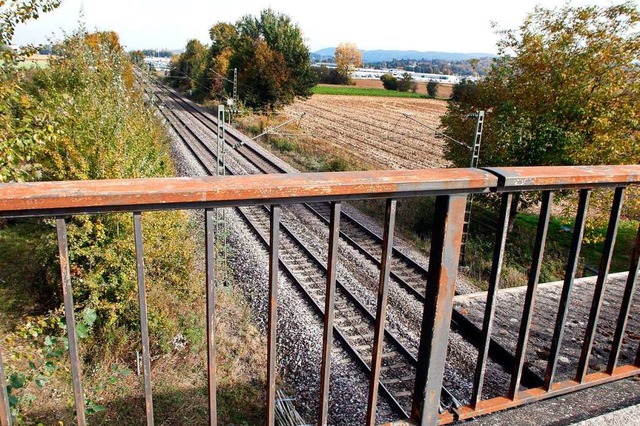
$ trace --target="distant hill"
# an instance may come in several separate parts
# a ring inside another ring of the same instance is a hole
[[[421,59],[432,60],[436,59],[441,60],[449,60],[454,61],[496,56],[494,54],[484,53],[466,53],[444,52],[405,50],[362,50],[363,58],[363,62],[374,62],[391,61],[394,59],[419,60]],[[312,58],[317,61],[323,61],[333,58],[336,47],[332,47],[319,50],[311,54]]]

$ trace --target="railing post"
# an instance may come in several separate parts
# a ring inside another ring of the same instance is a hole
[[[7,389],[4,372],[4,368],[2,356],[2,348],[0,344],[0,426],[11,426],[11,421],[10,408],[8,400],[8,396]]]
[[[269,291],[268,326],[268,343],[267,362],[268,366],[267,377],[267,426],[275,426],[276,366],[276,346],[277,312],[278,278],[280,231],[281,209],[280,205],[272,205],[270,215],[270,242],[269,265]]]
[[[66,222],[64,218],[58,218],[56,222],[59,253],[59,257],[65,313],[69,351],[76,412],[78,425],[82,426],[86,425],[84,398],[83,389],[81,379],[81,365],[78,350],[77,337],[74,312],[73,292],[71,282],[71,277],[69,259],[67,231]]]
[[[205,246],[206,282],[207,351],[208,379],[209,417],[209,426],[217,425],[216,385],[216,357],[215,334],[215,243],[214,227],[215,215],[214,209],[205,209]]]
[[[530,269],[518,337],[516,345],[515,362],[512,372],[508,395],[510,399],[515,399],[520,387],[522,373],[524,370],[524,366],[532,320],[537,298],[537,289],[539,282],[544,255],[548,229],[551,215],[551,211],[553,200],[553,193],[550,191],[544,191],[542,195],[542,204],[538,224],[534,246],[532,265]]]
[[[507,193],[502,195],[502,200],[500,212],[499,227],[497,231],[488,290],[486,300],[485,312],[483,320],[482,335],[478,349],[478,356],[474,378],[471,401],[471,405],[475,407],[481,399],[486,366],[491,340],[492,331],[495,308],[504,258],[511,207],[513,197],[513,193]]]
[[[327,275],[325,297],[324,323],[323,338],[323,354],[321,370],[320,405],[318,420],[318,425],[323,426],[327,424],[331,361],[331,351],[333,342],[334,314],[336,287],[338,248],[340,238],[339,233],[340,214],[341,206],[339,202],[332,202],[331,207],[329,231],[329,241]]]
[[[609,221],[607,232],[603,247],[598,276],[596,282],[590,313],[585,332],[584,341],[575,380],[582,383],[588,373],[590,355],[595,339],[600,312],[604,298],[604,294],[616,240],[622,206],[624,198],[624,187],[618,187],[615,191]]]
[[[152,393],[151,372],[150,349],[146,295],[144,258],[143,251],[142,212],[134,212],[134,234],[136,258],[136,267],[138,287],[140,327],[142,346],[142,350],[144,381],[145,405],[146,420],[147,426],[154,426],[154,415]]]
[[[439,404],[444,372],[456,279],[460,252],[467,194],[462,195],[440,196],[436,197],[435,218],[432,233],[428,278],[425,298],[413,403],[412,408],[412,419],[424,426],[438,424]]]
[[[378,390],[380,379],[384,335],[387,312],[387,301],[389,289],[389,279],[391,267],[394,235],[396,208],[397,201],[393,199],[388,199],[386,206],[385,222],[383,239],[382,256],[380,264],[380,270],[375,330],[372,354],[371,371],[369,387],[367,416],[366,423],[368,426],[375,425],[376,410],[377,406]]]

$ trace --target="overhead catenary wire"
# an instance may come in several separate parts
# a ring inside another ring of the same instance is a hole
[[[303,112],[300,116],[296,116],[276,126],[269,128],[263,132],[251,138],[251,140],[255,140],[264,135],[271,133],[280,128],[293,121],[303,118],[306,114],[306,112]],[[243,145],[244,145],[244,141],[241,141],[237,143],[232,147],[235,149]]]
[[[235,81],[231,80],[223,75],[217,72],[211,68],[208,70],[210,71],[218,76],[223,79],[233,84],[234,82]]]
[[[417,123],[429,129],[434,131],[435,133],[444,137],[455,143],[464,147],[472,151],[472,147],[471,147],[465,143],[457,140],[441,132],[437,129],[430,126],[416,119],[409,114],[407,113],[403,113],[404,117]]]
[[[187,79],[191,81],[202,88],[208,91],[211,89],[207,87],[202,84],[195,79],[181,72],[179,73],[183,75],[181,76],[166,76],[163,78],[183,79]]]

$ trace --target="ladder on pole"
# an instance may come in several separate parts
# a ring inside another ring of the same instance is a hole
[[[484,120],[484,111],[481,110],[476,113],[476,125],[470,165],[471,168],[476,168],[478,167],[483,128]],[[460,257],[461,264],[465,264],[466,248],[466,242],[467,242],[470,225],[473,202],[473,194],[470,194],[467,200],[465,212],[461,249],[461,259]]]
[[[226,217],[226,208],[216,208],[216,217],[215,228],[217,244],[219,244],[219,250],[214,251],[221,254],[216,258],[220,259],[217,269],[222,271],[222,282],[226,284],[227,278],[227,237],[228,231]],[[218,105],[217,139],[216,176],[226,176],[226,164],[225,121],[226,115],[224,105]]]

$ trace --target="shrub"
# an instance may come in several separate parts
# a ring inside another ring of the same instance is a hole
[[[411,90],[416,84],[413,79],[413,78],[410,73],[405,72],[404,74],[403,72],[402,78],[398,80],[397,89],[398,91],[403,92],[407,92]]]
[[[433,81],[429,81],[426,86],[427,92],[429,96],[435,98],[437,95],[438,83]]]
[[[398,90],[398,79],[390,73],[387,73],[380,77],[380,78],[383,84],[383,87],[388,90]]]

